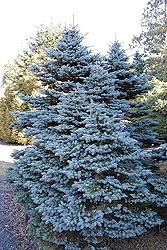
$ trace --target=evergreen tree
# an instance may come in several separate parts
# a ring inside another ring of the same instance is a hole
[[[167,205],[167,200],[164,196],[167,191],[165,180],[156,178],[151,171],[143,168],[141,159],[145,159],[146,155],[139,146],[136,140],[132,139],[123,120],[124,116],[120,108],[116,113],[116,106],[110,104],[118,93],[114,90],[113,83],[108,80],[108,76],[104,70],[98,67],[92,67],[89,77],[85,77],[85,84],[76,83],[76,88],[66,94],[61,93],[57,107],[53,106],[52,110],[55,114],[55,124],[47,127],[37,134],[34,140],[34,146],[13,154],[16,160],[14,181],[20,191],[19,198],[26,208],[31,217],[29,224],[32,233],[38,238],[51,243],[54,249],[61,248],[66,250],[90,248],[91,249],[99,249],[103,246],[102,242],[107,238],[127,238],[142,234],[152,227],[160,225],[162,221],[152,207]],[[52,103],[57,102],[57,96],[52,95]],[[28,113],[23,113],[21,117],[26,117]],[[46,116],[41,117],[45,124]],[[46,107],[49,106],[45,97]],[[117,101],[118,109],[121,103]],[[37,124],[41,127],[40,119]]]
[[[138,51],[136,51],[133,58],[132,68],[135,69],[135,73],[138,77],[144,74],[145,77],[149,79],[150,78],[148,74],[147,76],[147,62],[145,58],[145,55],[141,53]]]
[[[63,30],[61,38],[56,42],[55,47],[51,47],[44,51],[49,59],[46,61],[41,61],[41,66],[33,65],[31,68],[35,75],[44,87],[45,87],[41,94],[44,96],[37,96],[34,98],[21,96],[23,97],[25,103],[29,103],[33,109],[33,107],[37,109],[36,112],[28,112],[26,118],[23,114],[23,119],[19,113],[19,121],[17,124],[18,128],[23,129],[32,126],[32,130],[29,128],[27,134],[28,135],[35,135],[38,133],[40,133],[42,128],[46,128],[48,126],[54,125],[55,113],[54,106],[55,110],[59,102],[59,98],[62,93],[68,93],[76,88],[76,82],[83,84],[83,78],[89,76],[91,69],[91,65],[96,63],[98,59],[98,55],[91,55],[91,51],[89,50],[87,46],[83,46],[82,44],[84,37],[80,33],[77,27],[73,26],[68,29],[66,28]],[[45,122],[43,121],[42,116],[46,117],[45,118]],[[41,125],[38,124],[41,119]]]
[[[126,98],[126,100],[132,100],[136,98],[139,94],[144,93],[148,91],[150,87],[146,82],[146,80],[143,76],[143,73],[139,75],[138,69],[137,67],[135,72],[133,67],[135,64],[131,65],[129,62],[129,58],[126,54],[124,49],[122,49],[121,44],[117,41],[116,40],[109,48],[107,59],[105,65],[105,67],[111,75],[113,77],[114,81],[115,88],[121,92],[120,94],[122,99]]]
[[[122,48],[120,43],[117,41],[110,47],[108,52],[108,56],[104,64],[104,68],[107,69],[114,84],[116,90],[119,91],[119,95],[120,103],[122,110],[125,114],[125,120],[127,120],[129,129],[133,138],[138,140],[144,146],[149,146],[153,143],[157,143],[156,134],[148,127],[155,124],[155,122],[149,119],[142,119],[151,111],[145,109],[145,103],[138,102],[136,101],[138,96],[147,92],[153,86],[147,83],[147,79],[144,73],[140,74],[138,70],[138,66],[135,62],[131,65],[128,60],[129,60],[125,52]],[[137,69],[133,68],[137,66]],[[138,121],[139,117],[141,119]]]
[[[165,80],[164,77],[164,72],[166,61],[166,55],[164,54],[164,50],[165,40],[167,29],[167,0],[148,0],[146,8],[143,9],[141,25],[142,30],[141,34],[138,36],[134,36],[132,42],[134,47],[140,47],[144,49],[144,52],[147,56],[148,70],[150,74],[160,80]]]
[[[29,39],[28,43],[29,43],[30,52],[32,52],[35,56],[36,54],[36,60],[39,61],[43,59],[46,61],[47,59],[45,51],[45,49],[52,47],[55,47],[55,44],[56,40],[60,38],[62,30],[62,26],[60,24],[55,27],[53,24],[51,24],[47,26],[43,24],[41,24],[37,30],[36,32],[36,36],[33,38]],[[27,51],[26,51],[27,53],[29,52]],[[31,64],[33,63],[32,61]]]
[[[161,82],[154,78],[151,82],[153,83],[154,88],[146,94],[145,95],[141,97],[141,101],[143,101],[147,103],[147,108],[149,109],[151,108],[152,110],[151,115],[150,113],[148,117],[151,119],[155,119],[153,120],[157,121],[157,125],[152,128],[154,130],[153,131],[157,132],[159,138],[163,141],[167,142],[167,125],[166,127],[167,121],[167,87],[166,82]]]
[[[21,93],[27,95],[34,95],[38,93],[38,89],[41,87],[41,83],[37,79],[30,70],[30,66],[34,63],[39,64],[41,59],[46,62],[47,58],[44,52],[44,48],[49,48],[52,44],[53,48],[55,46],[55,42],[60,36],[60,27],[56,27],[41,25],[37,30],[35,38],[29,40],[29,49],[23,51],[22,54],[19,54],[12,64],[5,65],[3,77],[3,84],[5,87],[4,97],[0,101],[0,117],[1,121],[0,126],[0,139],[9,142],[15,142],[23,144],[26,144],[30,142],[32,138],[25,138],[23,131],[19,129],[19,130],[11,124],[16,120],[11,113],[15,110],[20,111],[24,111],[29,110],[29,107],[17,96]]]
[[[69,81],[82,83],[83,79],[82,78],[89,75],[92,63],[95,64],[98,59],[98,55],[91,55],[91,51],[89,50],[87,46],[83,46],[82,44],[84,37],[80,33],[77,26],[73,26],[68,29],[66,28],[63,30],[61,38],[56,42],[56,47],[51,47],[44,51],[49,59],[47,62],[41,62],[41,67],[36,67],[36,64],[32,69],[36,76],[39,78],[43,85],[47,85],[50,89],[53,87],[59,91],[67,92],[74,88],[72,86],[68,86],[60,83]],[[62,85],[62,90],[61,88]]]
[[[164,66],[163,81],[166,82],[167,82],[167,33],[166,31],[166,36],[164,46]]]

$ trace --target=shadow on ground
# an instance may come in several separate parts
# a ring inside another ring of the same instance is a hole
[[[16,250],[16,247],[14,241],[12,232],[10,229],[10,218],[9,207],[10,205],[8,201],[9,201],[10,186],[6,181],[4,176],[5,176],[6,169],[12,165],[11,163],[0,161],[0,249],[3,250],[7,250],[5,249],[12,250]]]
[[[0,161],[0,176],[5,176],[6,172],[6,169],[12,166],[12,163],[3,161]]]

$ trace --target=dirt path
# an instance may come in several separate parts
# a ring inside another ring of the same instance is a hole
[[[8,210],[9,204],[8,195],[10,191],[11,186],[7,185],[6,181],[5,181],[3,176],[0,176],[0,249],[3,250],[16,250],[16,247],[13,239],[14,237],[10,229],[10,224],[9,226],[10,219],[9,208]],[[0,164],[2,163],[1,161]]]
[[[15,201],[15,188],[13,184],[6,183],[5,177],[6,169],[11,166],[13,162],[13,158],[11,157],[11,153],[16,149],[20,149],[24,148],[23,146],[11,145],[5,144],[0,141],[0,250],[37,250],[38,248],[33,242],[33,238],[29,235],[27,227],[27,218],[24,212],[22,207]]]

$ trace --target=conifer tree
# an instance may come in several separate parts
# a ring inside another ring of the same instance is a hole
[[[82,41],[83,43],[84,36],[80,34],[80,32],[76,26],[72,26],[68,29],[66,28],[63,30],[61,38],[56,42],[56,47],[51,47],[44,51],[49,59],[47,62],[41,62],[41,67],[34,66],[33,70],[35,75],[39,78],[43,85],[47,85],[51,88],[53,87],[59,91],[67,92],[74,88],[72,86],[67,86],[60,83],[69,81],[82,83],[83,79],[82,78],[89,75],[92,63],[95,64],[98,59],[98,55],[91,55],[91,52],[87,46],[83,46]]]
[[[98,55],[92,55],[90,51],[87,46],[83,46],[82,43],[84,38],[76,26],[72,26],[63,30],[61,38],[55,43],[55,48],[51,47],[45,51],[45,52],[49,60],[45,61],[41,61],[41,66],[32,65],[31,69],[40,82],[44,88],[42,91],[43,96],[37,96],[34,98],[21,96],[25,103],[29,103],[32,108],[37,108],[36,112],[28,112],[26,118],[24,114],[22,119],[19,113],[19,121],[17,124],[18,127],[23,129],[28,127],[32,127],[32,131],[31,129],[28,130],[27,135],[35,135],[39,132],[40,133],[41,129],[49,126],[54,125],[55,113],[54,107],[56,107],[59,101],[59,97],[63,93],[68,93],[76,88],[76,82],[83,84],[83,78],[89,76],[91,69],[91,65],[96,63],[98,59]],[[45,115],[45,122],[40,118]],[[39,121],[41,122],[39,126]],[[36,129],[33,127],[36,126]]]
[[[155,77],[161,81],[166,81],[164,77],[165,77],[164,73],[166,66],[166,56],[164,52],[165,39],[167,30],[167,0],[148,0],[147,5],[144,9],[142,14],[141,27],[141,32],[138,36],[134,36],[132,42],[134,47],[139,47],[143,49],[145,54],[147,57],[147,65],[148,65],[147,69],[150,75],[154,77]]]
[[[158,141],[156,137],[156,133],[155,133],[148,127],[155,124],[155,122],[149,119],[142,119],[151,112],[145,109],[144,110],[145,104],[140,102],[135,101],[138,96],[147,92],[153,87],[145,81],[148,79],[144,73],[140,74],[137,70],[135,70],[134,66],[139,66],[135,64],[137,63],[130,64],[128,60],[129,60],[125,52],[122,48],[120,43],[117,41],[110,47],[108,52],[108,56],[104,64],[104,68],[108,70],[113,81],[115,88],[119,93],[120,104],[122,108],[122,110],[125,114],[125,118],[129,124],[129,131],[131,131],[132,137],[138,140],[142,144],[149,147],[152,143],[156,143]],[[135,121],[137,117],[141,119],[139,121]]]
[[[0,121],[1,119],[0,128],[0,139],[9,142],[15,142],[23,144],[27,144],[31,141],[31,137],[29,138],[25,138],[23,131],[17,129],[12,123],[16,120],[11,113],[15,110],[20,111],[24,111],[29,110],[29,107],[17,96],[21,93],[27,95],[35,95],[38,91],[41,86],[40,81],[37,81],[37,79],[30,70],[30,66],[34,63],[39,64],[41,60],[46,61],[47,59],[44,49],[48,48],[52,45],[54,47],[55,42],[60,36],[60,27],[55,27],[42,25],[38,27],[35,38],[29,40],[29,49],[25,50],[20,54],[17,57],[14,61],[14,63],[5,65],[4,69],[3,80],[3,84],[5,87],[4,97],[0,101]]]
[[[140,76],[144,74],[144,75],[146,78],[146,80],[150,78],[148,74],[147,76],[147,61],[144,54],[143,54],[138,51],[136,51],[133,57],[133,61],[131,66],[135,69],[135,74],[138,76]]]
[[[157,131],[158,136],[162,141],[167,142],[167,125],[166,127],[167,121],[167,87],[166,82],[161,82],[154,78],[151,82],[153,83],[154,88],[142,97],[141,97],[143,102],[144,100],[147,104],[147,108],[150,109],[151,107],[152,111],[150,115],[149,114],[150,119],[155,119],[153,120],[157,121],[157,125],[152,128],[156,133]]]
[[[116,113],[116,106],[110,104],[116,99],[117,91],[114,90],[113,83],[109,81],[107,72],[99,67],[92,67],[89,77],[83,79],[85,84],[76,83],[76,88],[67,93],[61,93],[57,107],[53,106],[52,110],[55,114],[55,124],[47,127],[37,134],[34,140],[34,146],[15,153],[15,172],[14,181],[20,191],[19,200],[26,208],[31,217],[29,224],[31,231],[42,244],[42,240],[50,242],[53,249],[61,248],[66,250],[90,248],[91,249],[100,249],[105,238],[127,238],[142,234],[152,227],[160,225],[162,221],[152,207],[167,205],[167,199],[165,195],[167,191],[165,180],[156,178],[151,171],[143,168],[141,160],[147,157],[138,144],[130,135],[123,120],[124,116],[120,108]],[[58,97],[52,95],[52,104]],[[40,117],[45,123],[46,116]],[[45,97],[46,107],[48,107],[47,100]],[[121,105],[118,100],[117,106]]]

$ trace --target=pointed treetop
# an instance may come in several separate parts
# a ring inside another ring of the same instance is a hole
[[[73,26],[75,26],[74,13],[73,15]]]

